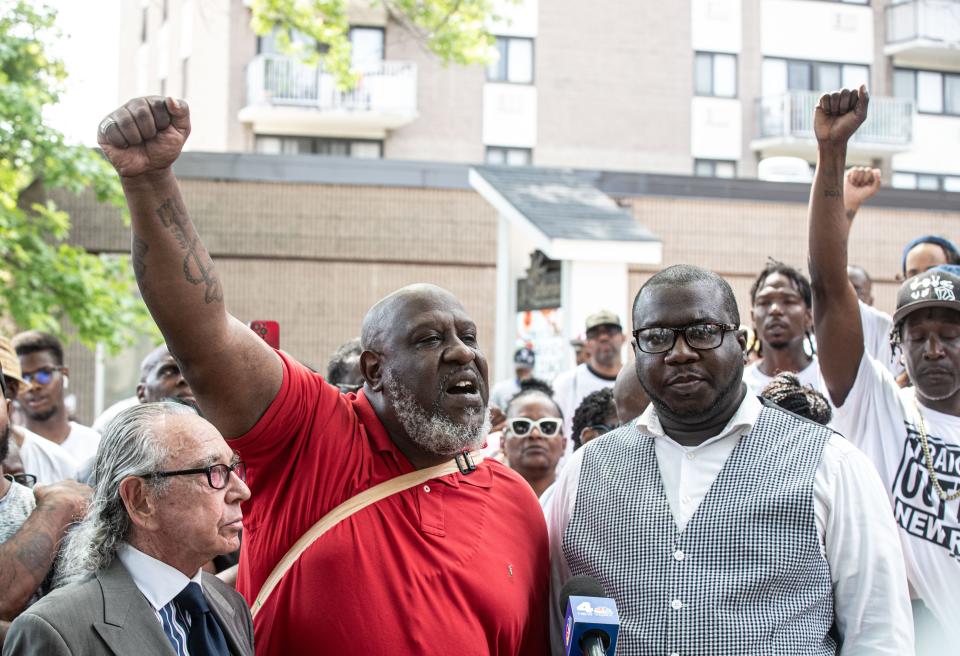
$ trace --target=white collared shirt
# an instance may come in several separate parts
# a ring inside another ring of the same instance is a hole
[[[194,582],[202,587],[202,569],[199,569],[193,577],[189,578],[175,568],[144,553],[128,544],[123,544],[118,551],[117,556],[128,572],[137,587],[154,609],[158,622],[163,623],[159,610],[169,604],[189,583]]]
[[[843,656],[883,654],[896,655],[913,653],[912,614],[899,538],[882,482],[869,459],[845,439],[836,434],[827,441],[814,481],[815,518],[822,551],[830,567],[837,624],[843,639]],[[679,531],[683,530],[707,493],[718,473],[743,435],[751,429],[763,408],[758,398],[748,393],[733,417],[718,435],[695,447],[684,447],[665,435],[652,403],[635,422],[641,432],[653,436],[656,456],[665,494]],[[550,542],[551,567],[551,631],[558,630],[559,591],[571,574],[561,545],[575,505],[584,450],[590,448],[589,443],[574,454],[556,482],[545,512]]]

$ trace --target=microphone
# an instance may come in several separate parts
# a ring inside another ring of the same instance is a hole
[[[571,578],[561,589],[560,602],[560,611],[565,614],[564,633],[564,647],[566,656],[614,656],[619,626],[619,616],[615,601],[607,597],[600,583],[592,577],[582,575]]]

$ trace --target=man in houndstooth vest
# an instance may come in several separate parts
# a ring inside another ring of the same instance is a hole
[[[638,419],[595,440],[576,452],[562,473],[547,514],[552,564],[554,653],[562,653],[558,593],[572,575],[592,575],[616,601],[622,617],[617,654],[670,656],[761,654],[822,655],[839,653],[900,655],[913,653],[913,634],[904,565],[893,520],[879,476],[864,455],[835,432],[761,401],[747,391],[742,379],[745,342],[735,297],[728,283],[717,275],[691,265],[670,266],[651,278],[638,293],[633,308],[636,375],[653,402]]]

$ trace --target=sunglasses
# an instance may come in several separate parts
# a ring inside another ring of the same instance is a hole
[[[62,367],[45,367],[29,373],[24,372],[22,375],[25,384],[29,385],[33,382],[43,386],[47,385],[52,381],[54,372],[61,371]]]
[[[558,418],[547,417],[537,420],[521,417],[508,419],[508,427],[512,435],[519,437],[530,435],[535,426],[539,431],[543,437],[554,437],[559,434],[562,426],[562,420]]]

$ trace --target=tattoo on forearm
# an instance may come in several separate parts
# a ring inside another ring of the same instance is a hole
[[[138,280],[143,280],[145,275],[146,269],[145,256],[149,249],[147,242],[135,234],[133,238],[132,257],[132,263],[135,275]]]
[[[185,279],[192,284],[204,286],[204,303],[222,302],[223,298],[222,287],[213,262],[206,252],[198,236],[190,232],[185,208],[178,199],[169,198],[160,205],[156,211],[161,223],[172,231],[185,253],[183,267]]]
[[[17,546],[17,559],[30,572],[41,577],[45,576],[53,559],[54,551],[54,542],[47,533],[39,532],[25,540],[22,544]]]
[[[837,198],[842,197],[842,191],[835,189],[825,189],[823,192],[824,197],[833,198]]]

